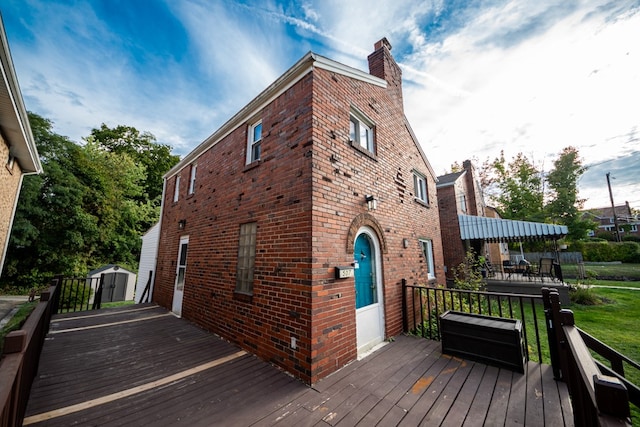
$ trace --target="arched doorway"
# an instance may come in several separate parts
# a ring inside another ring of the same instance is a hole
[[[356,310],[357,350],[359,355],[364,353],[383,341],[385,336],[384,321],[384,305],[382,287],[381,252],[378,239],[374,231],[370,227],[360,227],[356,235],[354,243],[354,251]]]

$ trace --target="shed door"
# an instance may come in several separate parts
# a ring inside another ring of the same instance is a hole
[[[381,270],[379,246],[374,233],[366,228],[358,233],[354,246],[354,264],[356,265],[355,274],[356,312],[357,342],[358,354],[364,353],[384,340],[384,311],[382,299],[381,278]]]
[[[128,274],[120,272],[105,273],[101,302],[106,302],[125,301],[126,289],[128,282]]]
[[[189,238],[184,236],[180,241],[178,256],[176,275],[172,307],[173,313],[181,317],[186,272],[187,260],[187,254]]]

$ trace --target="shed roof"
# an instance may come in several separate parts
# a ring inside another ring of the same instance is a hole
[[[521,241],[544,240],[553,240],[561,238],[568,234],[568,226],[552,224],[483,217],[466,215],[458,215],[460,232],[462,240],[483,240],[491,242],[504,242]]]

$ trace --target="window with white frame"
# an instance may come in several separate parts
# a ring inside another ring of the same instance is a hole
[[[262,130],[262,122],[261,120],[257,122],[250,125],[248,131],[248,135],[247,156],[246,163],[249,164],[256,161],[260,160],[261,154]]]
[[[425,260],[425,265],[427,269],[428,279],[435,279],[435,274],[433,252],[433,245],[431,240],[424,239],[420,239],[420,243]]]
[[[467,206],[466,195],[463,193],[462,195],[461,193],[459,198],[460,204],[460,212],[465,213],[467,213]]]
[[[352,144],[357,146],[374,154],[374,127],[373,123],[360,113],[352,111],[350,115],[350,140]]]
[[[191,165],[190,178],[189,185],[188,194],[194,194],[195,190],[196,176],[197,164],[193,164]]]
[[[425,176],[414,170],[414,189],[415,199],[426,204],[428,204],[427,182]]]
[[[236,282],[236,286],[235,291],[244,294],[251,295],[253,291],[253,285],[256,245],[257,223],[253,223],[240,224],[240,231],[238,251],[238,256]]]
[[[173,202],[177,202],[179,199],[179,195],[180,179],[180,175],[176,175],[175,180],[175,185],[174,189]]]

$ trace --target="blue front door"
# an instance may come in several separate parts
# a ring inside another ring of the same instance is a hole
[[[374,263],[372,247],[372,243],[369,236],[363,233],[358,236],[355,242],[354,249],[354,260],[357,267],[355,271],[356,305],[356,309],[368,306],[377,302],[377,293],[376,280],[374,272]]]

